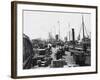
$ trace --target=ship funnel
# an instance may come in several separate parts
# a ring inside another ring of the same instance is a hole
[[[75,35],[74,28],[72,28],[72,37],[73,43],[75,40]]]

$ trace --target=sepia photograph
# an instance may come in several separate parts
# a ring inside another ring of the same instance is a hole
[[[12,77],[14,78],[18,78],[37,77],[60,76],[67,75],[71,75],[88,74],[97,73],[97,6],[80,5],[60,4],[49,3],[29,2],[17,1],[13,1],[12,4],[12,16],[11,20],[12,24],[12,48],[11,63],[12,69],[11,67]]]

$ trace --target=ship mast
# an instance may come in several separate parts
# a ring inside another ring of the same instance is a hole
[[[68,24],[69,30],[69,42],[70,40],[70,24]]]
[[[58,20],[59,30],[59,40],[60,38],[60,22]]]
[[[85,37],[84,26],[84,19],[82,15],[82,21],[83,33],[83,41]]]

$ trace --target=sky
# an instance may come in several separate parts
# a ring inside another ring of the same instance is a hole
[[[51,12],[47,11],[49,12],[45,11],[33,11],[25,10],[23,13],[23,33],[30,37],[30,39],[34,39],[39,38],[44,39],[48,39],[48,34],[50,31],[52,35],[55,36],[55,34],[59,34],[59,29],[60,31],[60,38],[63,39],[65,38],[63,37],[67,36],[69,39],[69,31],[70,33],[70,40],[72,36],[71,37],[72,30],[70,29],[74,28],[75,30],[75,38],[76,40],[78,36],[80,31],[80,27],[82,29],[82,17],[83,15],[84,21],[84,22],[88,35],[90,35],[91,29],[91,14],[87,13],[78,13],[72,12],[74,13],[66,12],[55,12],[49,11]],[[82,30],[81,31],[80,35],[82,38]]]

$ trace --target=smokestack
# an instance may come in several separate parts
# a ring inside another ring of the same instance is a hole
[[[72,28],[72,39],[74,43],[75,41],[75,35],[74,28]]]
[[[59,35],[57,34],[56,33],[55,37],[58,42],[59,39]]]

